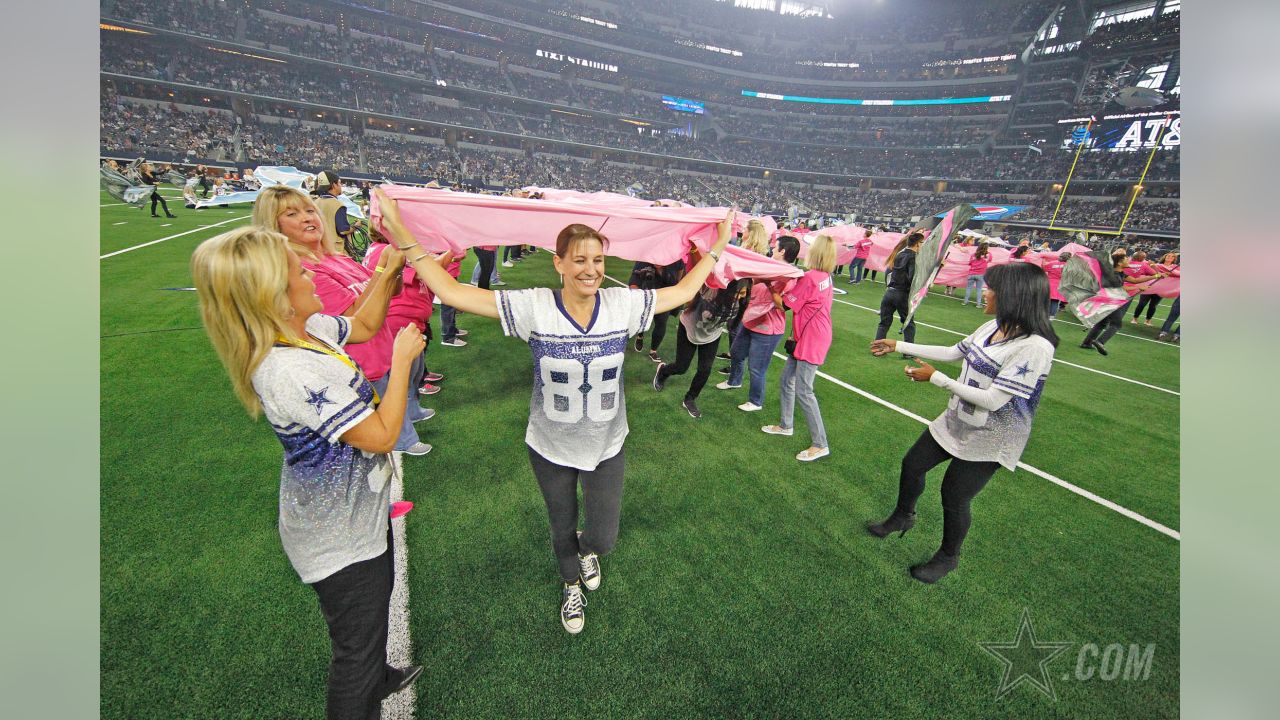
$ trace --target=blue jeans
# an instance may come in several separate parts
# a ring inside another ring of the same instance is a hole
[[[453,340],[457,337],[456,313],[456,309],[451,306],[441,303],[441,321],[442,341],[448,342]]]
[[[850,283],[857,284],[861,282],[863,272],[867,258],[856,258],[850,262],[849,271]]]
[[[978,307],[983,307],[983,301],[982,295],[985,285],[983,275],[974,274],[968,276],[966,284],[966,293],[964,299],[964,303],[968,303],[971,290],[976,290],[976,303]]]
[[[813,447],[823,448],[828,447],[824,424],[813,388],[814,379],[819,366],[789,356],[784,367],[781,380],[781,416],[779,425],[784,428],[792,428],[794,424],[794,406],[798,400],[809,428]]]
[[[1175,298],[1173,305],[1170,310],[1170,314],[1160,329],[1162,333],[1169,333],[1180,316],[1180,296]]]
[[[732,385],[741,385],[743,375],[744,363],[749,367],[750,381],[748,401],[761,407],[764,401],[766,373],[774,351],[783,338],[783,334],[770,335],[756,332],[744,327],[733,343],[730,350],[731,362],[728,383]]]
[[[422,414],[418,400],[417,390],[423,373],[424,357],[419,355],[411,367],[409,375],[408,391],[408,398],[400,432],[394,450],[405,450],[420,441],[414,423],[414,419],[420,419]],[[384,397],[389,383],[390,371],[381,378],[372,382],[380,397]]]

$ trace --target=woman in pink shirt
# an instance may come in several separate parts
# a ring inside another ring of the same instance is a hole
[[[762,426],[762,431],[768,434],[789,436],[793,434],[794,407],[798,399],[811,435],[811,446],[797,454],[796,458],[803,462],[813,461],[830,454],[820,409],[813,390],[813,382],[819,366],[823,364],[832,340],[831,310],[833,297],[831,271],[835,267],[836,247],[830,236],[821,233],[809,248],[806,263],[810,269],[783,296],[783,303],[793,311],[792,338],[787,344],[789,355],[781,378],[781,417],[779,425]]]
[[[368,301],[383,309],[378,317],[379,329],[369,341],[347,345],[346,351],[379,393],[385,392],[388,383],[394,337],[384,320],[390,300],[400,290],[400,272],[405,262],[402,252],[392,249],[382,253],[379,266],[371,270],[345,255],[330,254],[326,247],[323,221],[318,208],[308,195],[294,188],[278,185],[263,190],[254,203],[253,224],[284,234],[305,268],[315,274],[316,294],[321,298],[324,314],[352,316]],[[419,441],[413,422],[424,414],[416,400],[416,387],[411,385],[410,406],[404,417],[400,436],[395,449],[414,455],[426,455],[432,447]]]
[[[863,238],[854,243],[853,247],[855,252],[854,257],[849,266],[849,284],[859,284],[862,279],[866,261],[869,256],[870,250],[873,244],[870,239],[872,234],[871,230],[867,229]]]
[[[750,380],[748,401],[738,406],[740,410],[751,412],[763,409],[767,369],[786,329],[785,311],[782,295],[794,284],[792,280],[756,281],[750,291],[748,304],[743,314],[740,331],[733,341],[730,353],[729,379],[716,385],[717,389],[731,389],[741,387],[744,367],[748,369]],[[781,250],[776,257],[788,263],[794,263],[800,249],[797,242]]]
[[[966,285],[966,292],[962,305],[968,305],[971,290],[976,292],[976,304],[980,310],[983,306],[984,275],[989,265],[991,257],[988,243],[984,241],[979,243],[969,263]]]

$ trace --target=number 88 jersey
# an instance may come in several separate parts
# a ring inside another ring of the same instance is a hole
[[[572,319],[564,307],[558,292],[545,288],[496,292],[499,316],[504,334],[529,342],[534,364],[534,384],[526,442],[542,456],[554,463],[591,471],[600,461],[610,458],[620,450],[628,432],[623,389],[623,365],[628,338],[646,329],[652,320],[655,291],[620,288],[601,289],[597,293],[594,314],[585,328]]]

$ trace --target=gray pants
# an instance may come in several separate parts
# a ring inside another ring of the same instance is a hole
[[[550,462],[529,446],[531,465],[547,506],[552,543],[560,574],[564,582],[577,582],[580,572],[578,554],[594,553],[603,555],[611,551],[617,541],[624,474],[624,453],[621,449],[616,455],[599,463],[594,471],[584,471]],[[585,527],[582,537],[577,538],[578,514],[577,488],[580,482],[582,487]]]
[[[813,390],[814,379],[819,366],[789,356],[781,376],[781,415],[780,426],[784,428],[792,428],[794,424],[794,406],[798,400],[810,431],[813,447],[823,448],[828,447],[825,429],[817,400]]]

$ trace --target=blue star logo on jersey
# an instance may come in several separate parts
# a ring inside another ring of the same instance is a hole
[[[337,404],[327,397],[327,386],[319,391],[314,391],[309,388],[304,386],[308,396],[306,403],[314,407],[318,415],[322,415],[324,404]]]
[[[1029,361],[1025,361],[1022,365],[1016,367],[1015,372],[1018,377],[1024,376],[1030,372]]]

